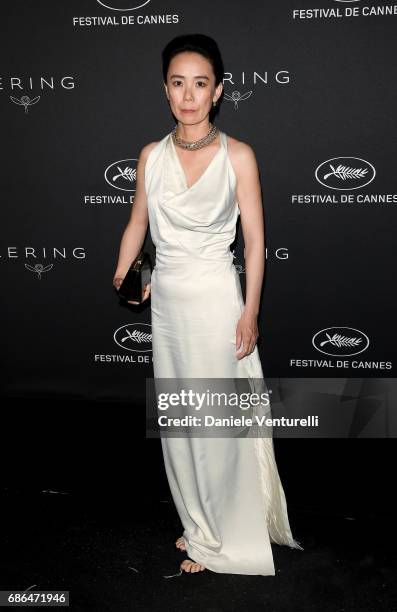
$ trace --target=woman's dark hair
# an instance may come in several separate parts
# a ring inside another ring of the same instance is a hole
[[[221,54],[216,41],[212,38],[203,34],[196,33],[192,34],[181,35],[174,38],[165,46],[162,52],[162,67],[163,79],[166,84],[168,69],[172,58],[179,53],[189,51],[199,53],[211,63],[215,77],[215,86],[217,86],[223,81],[224,73],[224,66]],[[216,108],[211,112],[218,110],[221,99],[219,99]],[[222,90],[221,98],[224,96]]]

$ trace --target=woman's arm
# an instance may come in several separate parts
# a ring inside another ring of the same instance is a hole
[[[113,284],[118,290],[130,266],[140,252],[145,239],[148,226],[148,214],[146,193],[145,188],[144,173],[147,158],[151,150],[157,143],[153,142],[143,147],[140,153],[136,170],[136,190],[130,218],[123,232],[120,245],[117,265],[113,280]]]
[[[239,353],[239,359],[253,351],[258,337],[257,317],[259,312],[259,307],[265,267],[265,251],[263,210],[261,190],[258,167],[253,149],[248,144],[236,141],[232,148],[231,158],[237,179],[236,196],[239,205],[245,248],[246,288],[246,295],[245,306],[237,328],[236,337],[237,349],[243,344],[243,348]]]

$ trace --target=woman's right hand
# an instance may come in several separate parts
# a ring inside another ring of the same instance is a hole
[[[151,283],[147,283],[144,287],[143,289],[142,296],[142,302],[149,298],[151,291]],[[115,275],[113,279],[113,285],[116,289],[118,291],[124,279],[124,278],[117,275]],[[139,304],[139,302],[133,301],[128,300],[127,302],[135,305]]]
[[[117,275],[115,275],[113,279],[113,285],[116,289],[118,291],[124,279],[121,277]]]

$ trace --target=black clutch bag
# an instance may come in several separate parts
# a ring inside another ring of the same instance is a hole
[[[131,265],[119,288],[118,293],[120,297],[126,300],[142,303],[143,290],[146,284],[150,283],[151,278],[152,266],[150,255],[148,253],[141,251],[141,252]]]

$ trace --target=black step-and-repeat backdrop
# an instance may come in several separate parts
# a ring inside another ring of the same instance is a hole
[[[1,179],[2,371],[6,396],[62,396],[71,398],[137,400],[144,398],[145,378],[152,376],[150,305],[140,311],[120,303],[112,286],[121,236],[133,205],[138,154],[144,144],[164,137],[174,126],[162,85],[161,50],[177,34],[199,32],[215,37],[225,60],[224,99],[216,123],[223,131],[250,144],[256,153],[261,176],[266,230],[266,274],[261,305],[259,349],[266,377],[394,377],[396,300],[395,293],[396,213],[397,4],[377,1],[230,1],[88,0],[80,1],[20,0],[2,6],[2,62],[0,78],[2,173]],[[243,288],[245,284],[243,237],[240,224],[233,249]],[[154,254],[149,232],[144,246]]]

